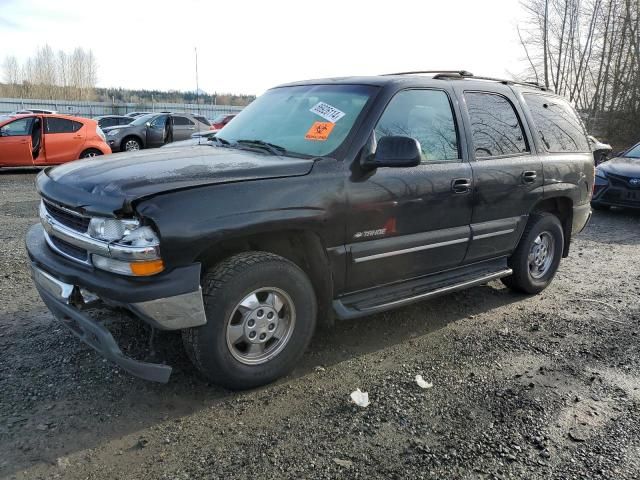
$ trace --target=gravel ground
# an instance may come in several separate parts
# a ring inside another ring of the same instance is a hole
[[[56,479],[345,478],[558,478],[640,479],[640,298],[640,214],[619,210],[596,214],[587,230],[577,237],[552,286],[535,298],[514,294],[497,282],[392,312],[338,324],[335,329],[319,332],[295,373],[275,384],[249,392],[232,393],[206,383],[190,368],[177,334],[165,333],[157,338],[155,355],[176,366],[169,385],[150,384],[118,371],[56,323],[40,300],[29,278],[23,240],[27,228],[36,221],[37,198],[33,187],[34,171],[0,171],[0,478]],[[97,315],[118,319],[114,326],[126,347],[145,352],[145,329],[122,314],[103,311]],[[369,393],[371,404],[362,409],[349,402],[349,393],[358,388]],[[419,373],[434,387],[422,390],[414,380]]]

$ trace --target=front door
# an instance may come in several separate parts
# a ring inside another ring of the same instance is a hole
[[[165,139],[167,135],[167,123],[169,119],[169,115],[160,115],[152,120],[146,130],[146,148],[150,148],[159,147],[165,144]]]
[[[348,184],[349,211],[346,232],[350,262],[347,268],[347,287],[350,292],[394,281],[398,281],[454,267],[462,262],[468,245],[472,207],[471,167],[463,154],[458,135],[459,126],[450,94],[444,90],[412,89],[399,92],[393,97],[378,122],[374,132],[375,138],[393,135],[411,136],[420,142],[423,160],[419,166],[404,168],[379,168],[361,178],[351,178]]]
[[[31,131],[34,117],[23,117],[6,124],[0,128],[0,166],[33,166]]]
[[[510,87],[497,86],[495,91],[464,91],[461,85],[456,93],[464,98],[467,108],[468,132],[472,161],[474,189],[474,206],[471,224],[472,235],[470,247],[464,263],[471,263],[485,259],[510,254],[516,246],[527,221],[527,214],[542,196],[543,182],[542,160],[531,149],[530,132],[523,123],[524,116]]]

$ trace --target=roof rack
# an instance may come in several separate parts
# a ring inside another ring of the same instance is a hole
[[[539,89],[545,91],[552,91],[551,89],[536,82],[525,82],[513,80],[482,76],[474,76],[471,72],[464,70],[452,70],[454,71],[436,70],[430,71],[424,70],[426,71],[413,71],[385,74],[382,76],[399,75],[426,74],[434,74],[433,79],[470,79],[491,81],[503,83],[504,85],[511,84],[525,86]]]
[[[473,76],[473,73],[463,70],[425,70],[423,71],[409,71],[392,73],[382,74],[382,76],[406,75],[421,74],[441,74],[446,75],[469,76]]]

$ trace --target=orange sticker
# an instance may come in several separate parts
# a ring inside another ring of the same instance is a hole
[[[322,141],[326,141],[335,125],[334,123],[330,122],[315,122],[305,135],[306,140]]]

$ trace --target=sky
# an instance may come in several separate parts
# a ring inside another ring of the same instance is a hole
[[[369,75],[409,70],[464,69],[479,75],[507,77],[522,72],[525,66],[516,26],[523,13],[519,0],[376,0],[360,1],[338,0],[205,1],[193,0],[109,0],[105,1],[39,0],[0,0],[0,65],[5,55],[14,55],[20,60],[34,54],[37,48],[47,43],[53,48],[69,51],[78,46],[92,49],[98,61],[98,86],[149,89],[196,90],[195,49],[198,53],[199,87],[206,92],[259,94],[277,84],[298,80],[336,76]]]

